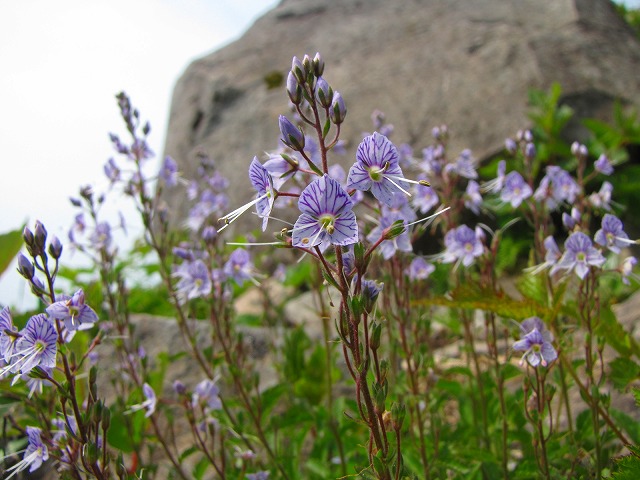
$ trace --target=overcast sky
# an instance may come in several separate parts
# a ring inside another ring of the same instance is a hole
[[[13,1],[0,0],[0,152],[3,169],[0,179],[0,233],[18,228],[27,221],[30,226],[39,218],[50,232],[65,240],[72,218],[68,197],[77,193],[80,186],[103,178],[102,167],[112,153],[108,137],[109,131],[120,131],[121,125],[114,95],[124,89],[152,126],[151,146],[158,155],[162,154],[172,91],[176,81],[190,62],[236,39],[261,15],[277,4],[278,0],[34,0]],[[0,280],[0,304],[21,304],[11,284],[24,282],[11,268]]]

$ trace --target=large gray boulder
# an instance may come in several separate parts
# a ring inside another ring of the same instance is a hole
[[[342,94],[349,109],[341,137],[349,142],[350,160],[364,131],[372,129],[371,112],[378,108],[397,129],[392,140],[421,148],[429,143],[431,127],[446,123],[452,132],[451,153],[470,147],[479,160],[501,149],[505,138],[529,124],[526,114],[528,89],[548,89],[555,80],[562,85],[565,100],[583,116],[606,116],[615,98],[638,105],[640,98],[640,42],[608,0],[411,0],[285,0],[257,21],[241,39],[191,64],[175,86],[166,142],[166,153],[176,158],[186,178],[195,178],[198,152],[205,151],[231,181],[231,204],[240,205],[253,195],[246,171],[254,154],[264,160],[264,152],[278,147],[278,115],[289,113],[284,85],[272,89],[267,79],[286,78],[293,57],[320,52],[326,61],[325,79]],[[182,198],[169,198],[173,219],[185,218],[186,204]],[[243,227],[258,228],[257,218],[247,214]]]

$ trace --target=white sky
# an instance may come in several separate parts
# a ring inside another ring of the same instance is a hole
[[[73,213],[68,200],[83,184],[94,183],[104,178],[102,167],[112,153],[107,133],[122,130],[114,95],[124,89],[152,126],[151,147],[159,157],[162,153],[172,91],[176,81],[190,62],[238,38],[258,17],[277,4],[279,0],[56,0],[0,0],[0,163],[3,167],[0,177],[0,234],[17,228],[26,222],[32,226],[36,219],[42,220],[49,232],[65,241]],[[23,293],[15,285],[25,283],[11,267],[0,279],[0,304],[22,305]]]

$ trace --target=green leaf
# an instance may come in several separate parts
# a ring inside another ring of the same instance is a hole
[[[636,444],[640,444],[640,423],[629,415],[619,410],[611,408],[610,412],[611,416],[616,420],[617,425],[626,431],[632,441]]]
[[[485,289],[478,285],[470,284],[465,284],[458,287],[447,297],[442,296],[419,299],[412,302],[413,305],[422,305],[426,306],[437,305],[460,309],[475,309],[492,312],[505,318],[511,318],[517,320],[522,320],[534,316],[545,318],[550,317],[550,311],[541,304],[530,299],[516,300],[501,292],[495,292],[489,289]]]
[[[632,355],[640,356],[640,347],[631,336],[627,333],[619,322],[610,306],[603,306],[600,311],[600,321],[595,331],[596,334],[601,337],[620,354],[625,357]]]
[[[631,452],[631,454],[621,458],[615,463],[619,470],[611,476],[615,480],[637,480],[640,476],[640,448],[636,445],[628,447]]]
[[[11,263],[11,262],[18,253],[22,247],[23,242],[22,235],[24,229],[24,225],[21,229],[8,232],[0,235],[0,276],[4,273]]]
[[[618,357],[610,363],[611,372],[610,374],[610,378],[615,388],[621,391],[625,390],[630,383],[640,377],[640,365],[633,361],[627,358]]]
[[[125,453],[130,453],[134,451],[134,446],[141,441],[142,433],[142,423],[139,419],[145,420],[143,412],[136,412],[141,414],[125,415],[120,412],[112,412],[111,423],[107,433],[107,441],[112,447]]]

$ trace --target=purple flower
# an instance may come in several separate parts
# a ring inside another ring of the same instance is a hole
[[[393,221],[401,219],[408,223],[415,221],[418,218],[416,213],[409,203],[408,197],[401,195],[395,195],[392,199],[391,205],[382,205],[381,214],[384,217],[389,217],[389,219]]]
[[[494,179],[482,185],[482,191],[485,192],[497,193],[501,191],[504,185],[505,181],[506,161],[502,160],[498,162],[497,173],[497,177]]]
[[[605,214],[601,223],[601,229],[596,232],[594,239],[596,243],[607,248],[614,253],[620,253],[621,249],[628,245],[635,242],[631,241],[623,229],[623,224],[616,216],[609,214]]]
[[[356,154],[356,162],[351,168],[348,175],[347,188],[353,188],[357,190],[366,191],[370,190],[373,195],[382,203],[391,206],[393,195],[400,191],[408,195],[408,192],[398,185],[398,182],[406,182],[398,162],[399,157],[396,147],[384,136],[374,131],[372,135],[365,137],[358,147]]]
[[[379,246],[380,252],[385,260],[388,260],[394,256],[397,251],[412,252],[413,248],[409,236],[405,221],[404,223],[405,227],[402,233],[389,239],[382,240]],[[366,237],[369,242],[373,243],[377,242],[388,233],[388,229],[399,219],[394,215],[384,215],[380,218],[380,222]]]
[[[212,286],[208,268],[203,261],[199,259],[191,262],[185,262],[175,269],[173,276],[179,278],[176,287],[178,294],[183,301],[206,296],[210,293]]]
[[[238,248],[232,252],[224,266],[224,272],[227,277],[232,279],[239,285],[243,285],[248,280],[256,284],[257,282],[254,277],[254,267],[249,254],[248,251],[242,248]]]
[[[482,197],[480,193],[480,187],[478,183],[474,180],[470,180],[467,185],[464,197],[464,204],[467,209],[471,210],[474,214],[479,215],[480,213],[480,207],[482,204]]]
[[[502,201],[510,203],[513,208],[517,208],[523,201],[532,195],[532,188],[526,183],[521,174],[516,171],[513,171],[506,175],[504,182],[504,187],[501,192],[500,197]]]
[[[478,175],[475,167],[476,161],[473,157],[470,149],[464,149],[454,163],[447,164],[445,167],[445,172],[451,172],[455,173],[459,176],[469,179],[476,179]]]
[[[548,331],[540,318],[536,317],[530,317],[522,322],[520,327],[522,338],[513,344],[513,349],[519,351],[524,351],[521,362],[527,361],[533,367],[540,365],[545,367],[557,358],[557,353],[551,343],[553,340],[553,335]]]
[[[247,474],[246,476],[246,480],[268,480],[270,473],[267,471],[259,471],[259,472]]]
[[[257,213],[259,217],[263,218],[262,230],[265,231],[275,198],[273,183],[271,176],[262,164],[261,164],[255,156],[249,168],[249,177],[253,186],[257,191],[256,197],[257,201],[256,206]]]
[[[262,471],[254,473],[247,473],[247,480],[269,480],[269,472],[265,470]]]
[[[143,393],[145,400],[139,404],[132,405],[124,412],[127,414],[133,413],[140,410],[146,410],[145,417],[150,417],[155,411],[157,403],[157,398],[155,393],[152,387],[147,383],[143,383]]]
[[[534,194],[534,198],[540,202],[544,202],[549,209],[553,210],[559,206],[562,202],[566,202],[572,204],[581,190],[579,186],[568,172],[557,166],[548,166],[545,174]]]
[[[121,171],[117,166],[113,158],[110,158],[104,166],[104,172],[111,184],[113,184],[120,180]]]
[[[429,176],[435,176],[440,174],[442,169],[440,162],[442,155],[442,150],[440,146],[434,147],[435,146],[430,146],[422,150],[423,160],[420,164],[421,169]]]
[[[91,328],[92,324],[98,321],[98,317],[96,313],[92,308],[85,304],[85,296],[83,290],[79,289],[72,297],[54,303],[46,308],[46,312],[51,318],[61,320],[65,322],[65,327],[70,331],[78,329],[82,330],[87,328]]]
[[[433,188],[422,185],[415,185],[412,191],[413,196],[412,201],[413,207],[419,210],[422,215],[426,213],[439,203],[439,198],[437,192]]]
[[[550,272],[551,276],[560,270],[564,270],[568,272],[574,270],[576,274],[581,280],[585,278],[589,271],[591,265],[600,268],[606,261],[599,250],[593,247],[592,241],[587,235],[582,232],[573,232],[565,242],[565,251],[559,261],[552,268]]]
[[[250,208],[255,205],[259,217],[263,218],[262,230],[265,231],[275,198],[275,194],[273,185],[273,181],[269,173],[255,156],[249,168],[249,174],[250,180],[253,186],[257,191],[255,199],[230,213],[220,218],[219,220],[224,220],[225,224],[219,231],[220,232]]]
[[[505,149],[508,153],[512,154],[512,155],[516,153],[517,149],[517,144],[513,139],[509,138],[507,138],[504,143]]]
[[[21,357],[14,361],[13,366],[20,369],[20,373],[27,373],[36,367],[47,368],[54,368],[56,364],[57,344],[56,344],[58,336],[54,327],[45,314],[37,314],[29,319],[26,326],[20,333],[22,335],[18,344],[15,355]]]
[[[573,207],[570,214],[563,212],[562,217],[562,222],[566,229],[570,232],[574,230],[575,226],[580,224],[581,215],[577,208]]]
[[[341,165],[336,163],[328,167],[328,172],[329,176],[337,181],[342,185],[347,179],[347,175],[345,169]]]
[[[111,233],[111,229],[110,225],[106,222],[99,222],[96,226],[94,231],[90,238],[91,241],[94,247],[99,250],[108,247],[111,243],[112,238]]]
[[[603,174],[608,176],[613,173],[614,169],[610,161],[606,155],[601,154],[599,158],[594,162],[594,166],[595,170]]]
[[[197,384],[192,395],[192,404],[194,408],[199,405],[203,405],[206,411],[218,410],[222,409],[222,403],[219,395],[220,391],[215,380],[205,379]]]
[[[355,215],[352,210],[353,203],[346,191],[342,188],[338,182],[325,174],[308,185],[300,195],[298,206],[302,213],[294,225],[292,233],[292,245],[296,247],[308,248],[319,245],[321,249],[325,248],[330,244],[346,246],[358,242],[358,229]]]
[[[18,334],[18,328],[13,323],[13,322],[9,307],[5,306],[0,313],[0,356],[8,365],[10,362],[12,357],[14,357],[20,337]]]
[[[622,275],[622,280],[625,285],[630,285],[629,277],[635,277],[636,281],[640,281],[640,279],[637,274],[633,274],[633,269],[637,264],[637,260],[634,256],[629,256],[624,259],[620,267],[620,271]]]
[[[263,166],[271,177],[273,182],[273,188],[278,189],[290,178],[298,171],[280,154],[270,154],[268,159]]]
[[[6,477],[7,480],[20,472],[29,468],[29,472],[33,472],[39,468],[49,457],[48,450],[41,438],[41,431],[38,427],[27,426],[26,430],[28,441],[28,445],[24,452],[23,459],[12,467],[7,469],[5,473],[12,473]]]
[[[31,377],[29,373],[21,374],[21,377],[26,383],[29,390],[28,398],[32,398],[33,394],[37,392],[40,396],[43,392],[44,385],[50,386],[52,384],[49,380],[42,378],[37,378]],[[53,373],[53,368],[41,368],[50,378]]]
[[[178,169],[177,164],[173,158],[169,156],[165,156],[163,163],[161,167],[159,175],[167,186],[173,186],[177,185],[178,181]]]
[[[466,267],[470,266],[474,261],[474,259],[482,255],[484,251],[483,245],[476,232],[465,225],[452,229],[446,234],[444,239],[445,247],[445,251],[441,261],[444,263],[460,262]]]
[[[607,211],[611,209],[610,205],[613,188],[612,184],[610,182],[604,181],[599,191],[600,192],[594,192],[589,196],[589,200],[592,205],[597,208],[601,208]]]
[[[406,272],[411,280],[422,280],[428,278],[433,271],[435,270],[435,266],[433,264],[429,263],[422,257],[415,257],[410,264]]]

